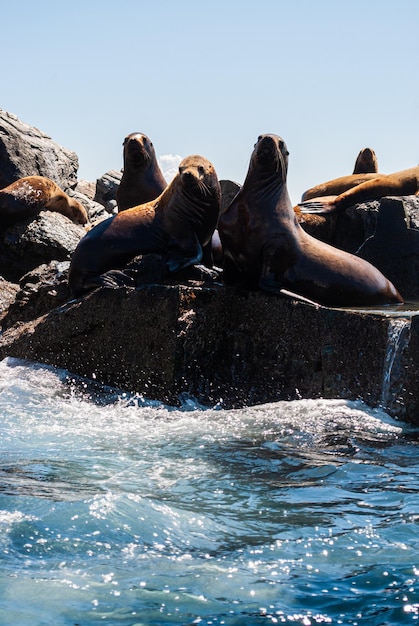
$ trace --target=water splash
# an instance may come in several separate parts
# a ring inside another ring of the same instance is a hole
[[[389,408],[396,402],[398,394],[400,393],[403,383],[400,370],[402,354],[409,342],[410,338],[411,318],[395,318],[389,320],[387,351],[383,368],[383,378],[381,398],[381,406],[385,408]]]

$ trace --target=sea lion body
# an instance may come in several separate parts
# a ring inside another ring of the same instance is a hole
[[[335,248],[310,236],[300,225],[292,207],[286,184],[288,153],[284,141],[275,135],[261,135],[255,146],[244,185],[225,212],[220,217],[218,228],[224,251],[224,279],[226,283],[253,289],[258,287],[277,294],[282,289],[289,290],[327,306],[362,306],[398,302],[402,302],[402,298],[390,281],[377,269],[365,260]]]
[[[315,186],[305,191],[302,195],[301,203],[314,198],[326,196],[336,196],[360,184],[373,180],[378,177],[376,173],[364,173],[360,174],[353,174],[340,177],[325,182]]]
[[[358,176],[368,176],[368,180],[354,180],[351,176],[346,177],[351,184],[346,190],[340,191],[336,186],[334,181],[330,181],[313,189],[318,192],[309,198],[305,194],[300,206],[302,211],[326,212],[343,210],[350,206],[388,196],[418,195],[419,191],[419,166],[388,174],[368,174]],[[322,198],[325,196],[337,196],[334,198]]]
[[[124,164],[122,177],[116,194],[116,198],[119,212],[121,211],[153,200],[162,193],[167,186],[167,183],[159,167],[153,145],[149,138],[145,134],[139,133],[131,133],[124,139],[123,148],[123,158]]]
[[[75,223],[84,224],[88,221],[87,213],[83,206],[74,198],[69,197],[58,185],[48,178],[40,176],[29,176],[21,178],[0,190],[0,227],[7,227],[21,221],[34,217],[42,210],[54,211],[63,214]]]
[[[168,187],[155,200],[123,211],[99,223],[81,239],[73,255],[69,273],[69,283],[72,293],[76,296],[106,283],[101,275],[110,270],[119,269],[139,254],[157,253],[164,255],[169,272],[177,272],[186,267],[200,262],[206,250],[210,248],[212,235],[218,221],[220,206],[220,186],[214,168],[211,163],[202,157],[195,155],[183,159],[179,166],[179,172]]]

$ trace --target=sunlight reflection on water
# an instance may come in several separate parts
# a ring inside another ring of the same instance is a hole
[[[361,403],[319,400],[271,403],[241,410],[190,410],[180,410],[106,391],[100,402],[89,401],[67,383],[65,373],[12,360],[0,362],[1,455],[0,468],[0,624],[95,624],[100,621],[114,625],[143,624],[321,624],[408,624],[418,620],[418,471],[416,431]]]

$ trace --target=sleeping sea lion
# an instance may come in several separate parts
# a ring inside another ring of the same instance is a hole
[[[76,223],[85,224],[88,220],[87,213],[83,206],[74,198],[69,197],[58,185],[48,178],[40,176],[28,176],[17,180],[0,191],[0,228],[7,227],[21,221],[34,217],[42,210],[54,211],[60,213]]]
[[[106,279],[101,275],[110,270],[120,269],[137,255],[151,253],[157,253],[165,256],[167,268],[170,272],[175,273],[189,266],[200,263],[206,250],[210,249],[211,239],[218,220],[220,208],[220,185],[213,165],[206,158],[195,155],[184,158],[180,164],[178,173],[168,187],[155,200],[123,211],[99,223],[82,238],[73,254],[69,274],[69,283],[72,293],[77,296],[96,287],[106,284]]]
[[[419,166],[417,166],[390,174],[373,174],[355,175],[360,177],[354,185],[355,179],[350,176],[346,177],[351,186],[342,191],[338,190],[335,180],[312,189],[317,189],[318,193],[309,199],[304,194],[304,199],[299,204],[301,211],[311,213],[315,212],[320,213],[343,210],[352,205],[377,199],[387,196],[419,195]],[[364,176],[369,178],[361,180]]]
[[[335,248],[310,236],[300,225],[293,210],[287,189],[288,152],[284,140],[274,134],[260,135],[250,159],[249,169],[243,186],[228,208],[220,217],[218,228],[224,251],[224,279],[226,283],[252,289],[257,287],[278,294],[283,288],[327,306],[360,306],[402,302],[402,298],[391,282],[377,269],[365,260]]]

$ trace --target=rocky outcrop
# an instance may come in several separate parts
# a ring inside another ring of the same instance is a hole
[[[19,223],[0,233],[0,276],[12,282],[18,282],[23,275],[41,265],[54,260],[62,261],[69,260],[81,237],[85,234],[85,230],[82,226],[75,224],[59,213],[47,211],[43,211],[34,219]]]
[[[187,392],[205,404],[231,407],[301,397],[360,398],[372,406],[384,406],[391,414],[419,425],[419,389],[417,382],[419,351],[419,317],[415,305],[364,311],[328,309],[289,295],[274,296],[259,292],[243,292],[223,287],[219,274],[198,266],[171,277],[162,258],[154,254],[135,259],[122,270],[109,272],[107,288],[98,289],[80,300],[71,299],[67,279],[71,255],[86,230],[57,213],[43,211],[35,218],[0,232],[0,358],[14,356],[50,364],[97,381],[171,403]],[[419,300],[419,197],[389,198],[352,207],[342,214],[316,218],[303,225],[311,234],[369,260],[388,276],[407,300]],[[4,186],[22,176],[35,173],[50,177],[86,207],[91,223],[114,212],[121,173],[111,170],[95,182],[81,181],[76,185],[77,157],[56,145],[50,138],[0,109],[0,166]],[[222,210],[228,205],[240,187],[234,182],[222,179]]]
[[[95,202],[99,203],[105,207],[106,211],[110,214],[116,211],[117,205],[116,198],[116,194],[120,181],[122,177],[122,173],[115,170],[110,170],[101,177],[96,180],[96,190],[94,198]]]
[[[384,404],[392,414],[419,424],[419,390],[415,380],[406,387],[406,374],[401,381],[398,372],[408,370],[413,379],[419,364],[419,318],[417,314],[407,314],[398,318],[407,329],[406,338],[389,366],[388,355],[391,348],[390,332],[393,319],[385,309],[373,313],[326,309],[294,298],[270,296],[259,292],[239,292],[216,285],[210,288],[149,285],[140,288],[98,289],[83,299],[70,301],[30,322],[13,326],[4,332],[0,339],[0,356],[23,357],[65,368],[74,373],[153,398],[174,403],[180,394],[191,394],[205,404],[237,407],[269,401],[314,397],[361,399],[373,406]]]
[[[74,186],[77,181],[78,159],[76,153],[62,147],[41,131],[21,121],[14,115],[0,109],[0,188],[5,187],[16,180],[25,176],[40,175],[50,178],[65,191]]]

